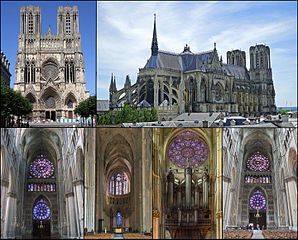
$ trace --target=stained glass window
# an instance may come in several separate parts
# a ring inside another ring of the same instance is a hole
[[[269,162],[268,158],[261,153],[260,152],[256,152],[248,159],[247,164],[247,169],[254,171],[269,171]]]
[[[51,217],[50,208],[46,202],[45,200],[41,199],[35,205],[33,209],[33,219],[36,220],[49,220]]]
[[[271,183],[271,176],[253,176],[247,175],[249,176],[245,176],[245,183]]]
[[[52,162],[47,159],[45,155],[39,155],[36,160],[31,163],[29,169],[30,174],[29,179],[30,177],[39,178],[47,178],[54,177],[54,166]]]
[[[193,168],[197,168],[206,161],[208,153],[206,144],[199,136],[194,133],[190,131],[184,131],[175,137],[172,141],[169,147],[168,154],[171,161],[177,166],[181,168],[186,168],[188,165]]]
[[[116,217],[116,222],[117,226],[121,226],[122,219],[121,218],[121,214],[118,210]]]
[[[258,210],[266,209],[266,200],[263,194],[258,190],[256,191],[255,192],[250,199],[249,205],[249,209],[254,210],[260,209]]]
[[[55,191],[55,184],[38,184],[28,183],[28,191],[31,192],[51,192]]]
[[[127,174],[123,172],[121,173],[117,173],[113,175],[112,176],[110,179],[110,194],[117,195],[121,195],[129,193],[129,185],[127,175]]]

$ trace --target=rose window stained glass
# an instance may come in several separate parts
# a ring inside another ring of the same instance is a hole
[[[49,220],[51,217],[50,211],[50,207],[48,205],[45,200],[41,199],[35,205],[33,209],[33,219],[36,220]]]
[[[188,165],[193,168],[196,168],[203,164],[206,161],[208,153],[206,144],[199,136],[194,133],[190,131],[185,131],[175,137],[173,141],[170,144],[168,152],[168,155],[171,161],[177,166],[181,168],[186,168]]]
[[[55,63],[51,62],[49,62],[45,65],[44,65],[41,71],[41,72],[43,76],[46,80],[50,79],[55,80],[58,76],[59,72],[58,68]]]
[[[269,162],[268,158],[261,153],[260,152],[256,152],[248,159],[247,163],[247,167],[249,170],[256,171],[269,171]]]
[[[47,108],[52,109],[56,107],[55,98],[53,96],[49,96],[46,101],[46,103],[45,103]]]
[[[31,163],[29,169],[30,175],[35,178],[46,178],[55,177],[53,176],[54,172],[54,166],[52,162],[47,159],[45,155],[39,155],[36,160]]]
[[[259,210],[266,209],[266,200],[263,194],[258,190],[252,195],[251,199],[250,197],[249,205],[249,209],[253,210],[257,210],[257,209]]]

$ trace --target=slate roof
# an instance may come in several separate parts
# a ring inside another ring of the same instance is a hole
[[[223,67],[224,72],[229,76],[234,76],[235,78],[249,80],[250,78],[247,69],[243,67],[234,65],[227,64],[223,64],[222,69]]]
[[[209,113],[205,113],[201,112],[203,113],[183,113],[172,120],[175,121],[204,121],[213,122],[220,117],[221,113],[219,112]]]
[[[149,106],[151,106],[145,99],[141,101],[137,106],[151,107]]]
[[[208,64],[208,58],[213,56],[213,50],[199,53],[184,52],[180,54],[163,51],[158,51],[158,56],[151,56],[150,58],[144,67],[146,69],[170,69],[174,70],[183,71],[183,72],[196,70],[205,72],[207,68]],[[249,80],[249,75],[247,69],[242,67],[228,64],[223,64],[222,68],[226,74],[230,76],[234,76],[235,78]]]

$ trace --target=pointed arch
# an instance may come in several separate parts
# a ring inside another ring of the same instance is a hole
[[[55,88],[51,86],[49,86],[42,92],[40,100],[41,100],[41,102],[44,106],[44,107],[49,109],[54,108],[60,108],[61,104],[61,99],[59,94]]]
[[[36,103],[36,96],[34,96],[30,91],[25,97],[31,102],[29,103],[33,103],[32,104]]]
[[[32,219],[35,220],[51,220],[52,218],[52,205],[50,199],[45,195],[40,195],[36,197],[33,203],[32,210]]]
[[[265,206],[263,207],[261,206],[259,210],[267,210],[268,200],[268,196],[266,190],[261,186],[257,186],[253,188],[252,188],[249,193],[249,197],[248,201],[249,199],[248,207],[251,211],[252,210],[254,209],[250,209],[250,201],[251,199],[254,195],[255,194],[259,192],[264,197],[265,201]],[[255,211],[257,209],[256,207]]]
[[[67,108],[72,109],[74,109],[77,103],[77,101],[75,95],[71,92],[70,92],[66,95],[64,103],[67,107]]]

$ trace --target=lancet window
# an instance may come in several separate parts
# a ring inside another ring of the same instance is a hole
[[[122,195],[126,194],[130,192],[129,180],[127,174],[124,172],[117,172],[111,176],[109,184],[109,190],[110,194],[115,195]]]

